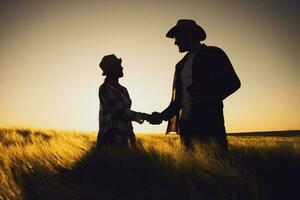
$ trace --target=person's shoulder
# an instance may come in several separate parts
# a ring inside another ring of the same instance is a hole
[[[214,46],[206,46],[205,49],[206,54],[205,52],[205,54],[208,59],[218,60],[222,60],[226,58],[227,56],[224,50],[218,47]]]
[[[120,84],[120,86],[122,90],[127,92],[128,94],[128,91],[126,87]]]
[[[101,84],[98,89],[98,94],[100,97],[103,92],[105,86],[103,85],[105,84]]]
[[[215,46],[205,46],[204,48],[210,53],[217,54],[221,54],[225,53],[224,50],[219,47]]]
[[[99,87],[99,95],[101,93],[105,93],[109,91],[110,91],[109,86],[108,84],[104,83],[102,83]]]
[[[100,91],[106,88],[106,84],[102,83],[99,87],[99,91]]]

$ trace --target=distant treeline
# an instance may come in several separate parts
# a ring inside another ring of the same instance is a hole
[[[273,136],[280,137],[291,137],[300,136],[300,130],[287,130],[285,131],[271,131],[253,132],[247,132],[233,133],[229,133],[226,135],[231,136],[266,136],[275,137]]]

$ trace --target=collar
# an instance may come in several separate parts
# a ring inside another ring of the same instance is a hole
[[[189,50],[188,54],[195,54],[201,50],[207,45],[204,44],[199,44],[197,48],[196,48],[194,52],[190,52]]]

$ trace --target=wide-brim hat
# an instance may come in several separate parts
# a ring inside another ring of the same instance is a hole
[[[182,19],[178,20],[176,25],[169,30],[166,34],[166,37],[170,38],[174,38],[179,32],[189,32],[193,33],[202,41],[206,39],[206,33],[203,28],[198,25],[194,20],[188,19]]]
[[[102,75],[106,75],[111,71],[121,64],[122,60],[121,58],[117,58],[114,54],[109,54],[111,55],[107,55],[103,57],[99,64],[99,66],[102,70],[103,71]]]

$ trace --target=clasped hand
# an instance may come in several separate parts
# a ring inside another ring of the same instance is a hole
[[[140,124],[142,124],[145,120],[151,124],[155,125],[160,124],[162,123],[163,119],[161,113],[155,112],[154,111],[151,115],[146,113],[138,113],[135,120],[137,122]]]

